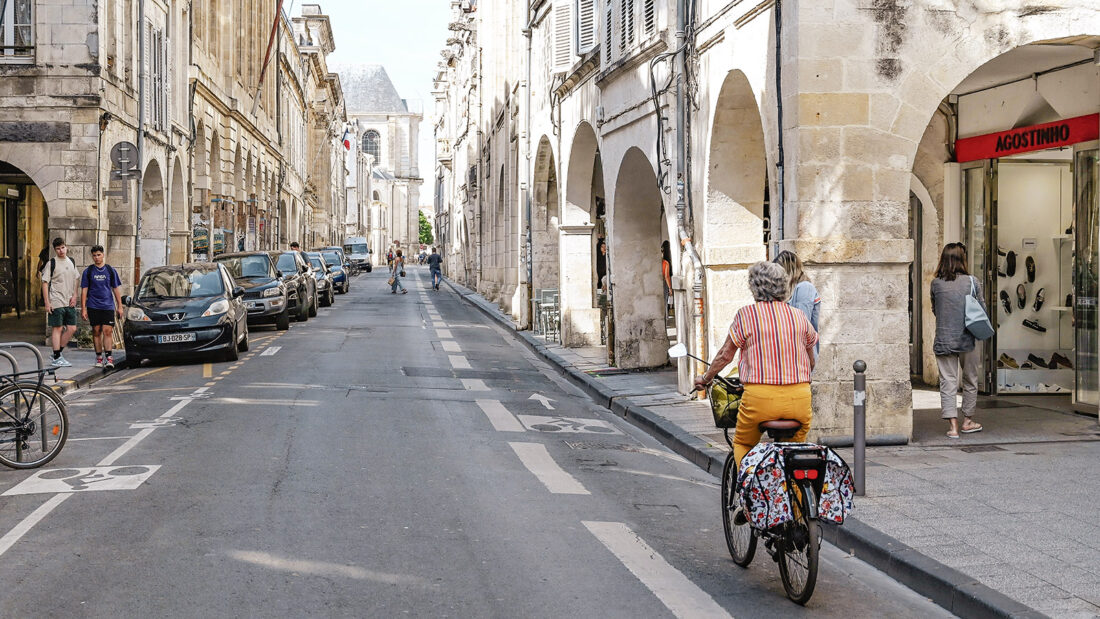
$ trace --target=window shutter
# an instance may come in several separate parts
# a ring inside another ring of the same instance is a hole
[[[172,69],[171,55],[172,50],[171,48],[172,42],[170,38],[166,37],[163,47],[164,51],[164,65],[165,69],[164,74],[165,85],[164,89],[164,123],[167,128],[170,117],[170,112],[173,108]]]
[[[152,107],[150,103],[154,95],[153,94],[151,75],[151,70],[152,64],[150,60],[152,55],[151,50],[152,37],[151,35],[152,27],[149,22],[145,22],[142,34],[144,41],[144,52],[142,60],[142,64],[144,85],[144,98],[143,103],[145,122],[150,124]]]
[[[597,15],[596,0],[577,0],[577,42],[576,47],[578,54],[583,54],[589,52],[597,46]]]
[[[643,0],[643,22],[644,34],[646,38],[654,36],[657,31],[657,18],[656,13],[655,0]]]
[[[620,50],[624,51],[633,46],[635,39],[635,0],[621,0],[619,20],[620,22]]]
[[[603,59],[605,66],[612,62],[614,34],[614,19],[613,12],[615,0],[606,0],[606,7],[604,27],[604,46]]]
[[[552,56],[551,61],[553,73],[559,73],[567,71],[572,65],[572,35],[573,31],[572,20],[572,0],[554,0],[552,11]]]

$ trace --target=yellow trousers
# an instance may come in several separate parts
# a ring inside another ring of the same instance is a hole
[[[741,459],[760,441],[762,434],[758,425],[765,421],[779,419],[788,419],[800,421],[803,427],[792,439],[797,442],[805,441],[812,419],[811,391],[809,382],[786,385],[746,384],[739,408],[734,438],[734,453],[739,471]]]

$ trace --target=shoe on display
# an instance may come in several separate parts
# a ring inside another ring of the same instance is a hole
[[[1002,353],[997,362],[1005,367],[1015,369],[1019,369],[1019,365],[1014,358],[1010,356],[1006,353]]]
[[[1059,366],[1068,369],[1073,369],[1073,365],[1069,358],[1056,351],[1052,356],[1048,365],[1049,368],[1054,369],[1058,368]]]
[[[1041,288],[1036,294],[1035,299],[1033,304],[1033,308],[1035,311],[1039,311],[1045,301],[1045,297],[1044,292],[1045,288]]]
[[[1042,333],[1047,331],[1047,328],[1041,325],[1037,320],[1033,319],[1024,319],[1022,324],[1025,327]]]
[[[1027,279],[1029,283],[1033,282],[1035,281],[1036,267],[1035,261],[1032,256],[1028,256],[1025,263],[1025,266],[1027,274]]]
[[[1065,230],[1065,234],[1068,235],[1072,235],[1073,233],[1073,226],[1072,224]]]
[[[1046,361],[1034,354],[1029,353],[1027,359],[1028,361],[1036,366],[1043,368],[1047,368],[1049,367]]]
[[[1005,290],[1001,290],[999,296],[1000,300],[1001,300],[1006,313],[1007,314],[1011,314],[1012,311],[1010,299],[1008,294]]]
[[[1024,308],[1026,304],[1026,289],[1023,283],[1018,285],[1016,292],[1017,300],[1017,304],[1020,309]]]
[[[1034,369],[1035,367],[1032,363],[1028,362],[1023,362],[1025,363],[1021,364],[1020,369],[1028,369],[1026,370]]]
[[[1016,253],[1013,251],[1009,251],[1006,258],[1006,272],[1009,277],[1014,276],[1016,271]]]

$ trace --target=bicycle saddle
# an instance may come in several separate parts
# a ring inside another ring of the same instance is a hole
[[[777,431],[796,431],[802,428],[801,422],[795,420],[783,419],[765,421],[759,424],[759,429],[762,431],[770,430]]]

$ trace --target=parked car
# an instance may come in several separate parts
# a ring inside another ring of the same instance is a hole
[[[368,273],[372,272],[372,265],[370,259],[371,250],[369,249],[366,237],[346,237],[344,243],[343,251],[354,273],[355,272],[364,271]]]
[[[139,362],[142,358],[160,359],[220,352],[226,360],[237,360],[240,352],[247,351],[249,346],[246,308],[243,300],[244,288],[235,284],[227,269],[219,263],[206,262],[152,268],[141,277],[135,297],[125,296],[122,301],[126,307],[126,321],[123,337],[127,358]]]
[[[321,306],[327,307],[332,305],[335,301],[335,285],[332,271],[319,252],[305,252],[306,256],[309,261],[313,271],[317,286],[317,292],[319,300]]]
[[[249,324],[261,324],[274,323],[279,330],[289,329],[290,311],[287,288],[278,276],[276,265],[271,255],[267,252],[243,252],[239,253],[221,254],[215,258],[215,262],[222,264],[234,279],[245,291],[243,299],[247,307]]]
[[[350,279],[347,268],[344,262],[342,251],[334,248],[324,248],[317,251],[321,254],[327,265],[333,269],[333,276],[336,289],[342,293],[348,293],[350,290]]]
[[[286,250],[269,252],[275,262],[278,274],[288,293],[290,313],[300,322],[306,321],[309,317],[316,316],[318,303],[317,298],[316,282],[312,275],[312,270],[303,252]]]

